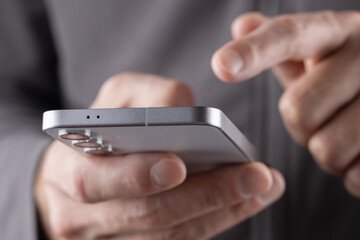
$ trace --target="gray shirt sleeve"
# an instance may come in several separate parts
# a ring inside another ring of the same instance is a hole
[[[38,161],[43,151],[51,140],[41,132],[41,119],[43,111],[53,108],[59,108],[59,94],[56,75],[56,55],[47,20],[45,8],[41,0],[0,0],[0,7],[0,192],[0,227],[1,239],[37,239],[36,226],[36,207],[33,196],[33,187]]]

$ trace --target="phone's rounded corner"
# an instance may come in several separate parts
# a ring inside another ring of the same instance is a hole
[[[42,115],[43,115],[43,118],[56,114],[57,114],[58,111],[61,111],[59,110],[46,110],[48,111],[44,111]]]
[[[58,110],[48,110],[43,113],[42,122],[42,131],[46,133],[48,130],[53,128],[56,127],[57,124]]]
[[[220,109],[213,107],[202,107],[201,110],[202,120],[204,124],[210,127],[217,128],[217,129],[222,131],[223,129],[223,123],[224,113]]]

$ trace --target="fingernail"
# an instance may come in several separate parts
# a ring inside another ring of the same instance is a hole
[[[352,184],[352,185],[357,186],[357,187],[360,192],[360,164],[357,164],[349,170],[346,177]]]
[[[276,174],[272,173],[273,179],[273,184],[270,190],[264,194],[260,195],[256,197],[257,201],[264,205],[268,205],[278,199],[282,194],[285,188],[285,183],[283,178],[280,174]]]
[[[313,136],[309,141],[308,145],[311,153],[321,162],[324,160],[322,159],[326,159],[325,152],[323,150],[323,144],[320,138],[316,136]]]
[[[152,183],[157,187],[162,189],[164,188],[168,188],[176,185],[183,181],[184,177],[186,174],[186,170],[184,166],[178,162],[172,159],[162,159],[154,165],[152,167],[150,172]]]
[[[359,162],[353,166],[345,175],[345,179],[344,180],[345,186],[348,192],[353,196],[360,199],[360,162]]]
[[[236,52],[232,50],[228,49],[223,49],[218,53],[217,60],[218,65],[219,63],[220,68],[226,72],[230,73],[234,75],[238,74],[243,68],[244,66],[244,62],[240,55]]]
[[[240,175],[239,189],[241,194],[244,198],[250,198],[256,195],[260,194],[264,192],[269,188],[269,184],[272,180],[271,173],[268,171],[263,171],[266,167],[263,165],[256,164],[258,165],[253,165],[242,168]]]
[[[289,124],[295,123],[299,121],[298,120],[300,116],[300,114],[292,101],[291,102],[287,96],[286,98],[282,98],[280,101],[280,105],[279,107],[282,114],[285,115],[288,120]]]

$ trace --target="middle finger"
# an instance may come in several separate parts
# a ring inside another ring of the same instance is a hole
[[[354,42],[349,42],[343,49],[327,59],[322,61],[315,69],[301,78],[290,87],[283,95],[279,105],[283,118],[290,132],[297,141],[305,145],[310,137],[316,129],[320,127],[342,107],[350,101],[358,94],[360,87],[360,83],[359,79],[360,73],[360,58],[353,52],[360,52],[360,47]]]
[[[360,96],[354,101],[348,107],[336,115],[333,120],[314,134],[309,141],[309,146],[310,150],[320,165],[326,170],[331,173],[338,175],[342,174],[360,153],[360,125],[358,124],[360,121]]]
[[[156,195],[145,198],[138,199],[116,200],[90,206],[89,212],[93,213],[91,218],[94,223],[92,226],[98,226],[98,232],[101,233],[113,234],[126,232],[129,233],[138,231],[159,229],[172,226],[215,210],[241,202],[252,197],[266,192],[271,188],[273,179],[270,170],[261,163],[251,163],[234,166],[222,167],[222,168],[190,177],[184,184],[172,190]]]

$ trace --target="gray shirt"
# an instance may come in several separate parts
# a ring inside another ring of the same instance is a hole
[[[327,9],[341,10],[346,9],[360,10],[360,0],[210,0],[205,1],[183,0],[155,0],[151,1],[117,0],[0,0],[0,210],[0,239],[37,239],[35,204],[33,200],[33,182],[38,162],[42,152],[51,140],[41,132],[41,113],[48,109],[71,108],[87,108],[95,97],[100,86],[109,77],[122,71],[134,71],[156,74],[179,79],[187,83],[195,93],[197,105],[212,106],[222,109],[256,146],[265,160],[284,174],[287,182],[287,189],[282,199],[270,208],[223,234],[215,239],[360,239],[360,201],[349,196],[344,189],[341,180],[327,175],[318,168],[307,150],[294,143],[285,130],[277,110],[277,104],[282,90],[272,73],[268,71],[249,81],[235,85],[228,85],[217,80],[210,67],[210,58],[215,50],[231,39],[230,24],[235,17],[248,11],[260,11],[268,15]]]

